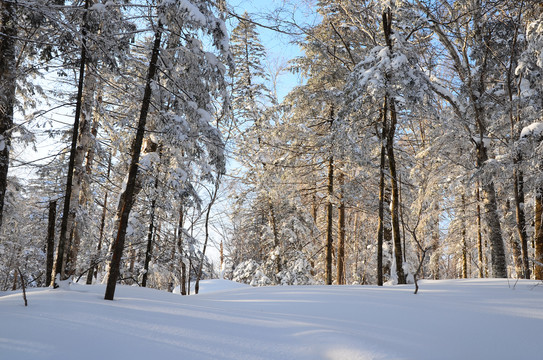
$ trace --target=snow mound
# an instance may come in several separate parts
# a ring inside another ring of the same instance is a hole
[[[543,122],[535,122],[523,128],[521,132],[520,137],[521,139],[524,138],[531,136],[536,138],[540,137],[543,132]]]
[[[25,307],[20,292],[0,293],[0,359],[13,360],[74,359],[82,360],[111,359],[233,359],[307,360],[311,359],[354,360],[386,359],[439,360],[477,359],[482,360],[541,359],[540,333],[543,322],[543,286],[541,282],[521,280],[517,282],[501,280],[469,280],[421,281],[419,295],[413,295],[413,286],[285,286],[253,288],[223,280],[202,282],[202,293],[197,296],[183,296],[145,288],[117,286],[115,301],[103,300],[105,285],[89,286],[74,284],[64,289],[30,289],[27,294],[30,306]]]

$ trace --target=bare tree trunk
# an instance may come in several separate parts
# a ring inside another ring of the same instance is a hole
[[[378,227],[377,250],[377,286],[383,286],[383,252],[384,230],[384,213],[385,181],[384,176],[386,155],[385,154],[386,150],[384,144],[384,139],[381,143],[380,168],[379,193],[378,218]]]
[[[479,278],[484,278],[485,276],[483,256],[483,252],[482,229],[481,213],[480,198],[480,190],[479,184],[477,184],[476,191],[476,197],[477,229],[477,237],[478,259],[478,268]]]
[[[535,230],[534,239],[535,251],[534,272],[534,276],[536,280],[543,280],[543,215],[543,188],[539,187],[536,191],[535,200],[535,225],[534,223]]]
[[[56,213],[57,201],[55,200],[49,202],[48,228],[47,234],[46,271],[46,279],[45,283],[47,287],[51,284],[53,267],[54,263],[54,243],[55,233]]]
[[[177,245],[179,250],[181,265],[181,279],[180,283],[181,289],[181,295],[187,295],[186,286],[186,266],[184,262],[183,241],[183,233],[184,211],[182,204],[179,211],[179,218],[177,230],[177,241],[178,241]]]
[[[500,220],[497,210],[497,204],[495,188],[493,182],[486,182],[481,185],[485,219],[489,233],[489,237],[491,257],[492,276],[498,278],[507,278],[507,272],[504,244],[502,236]],[[483,166],[484,162],[488,160],[487,151],[483,139],[481,139],[477,144],[477,164],[479,168]]]
[[[70,276],[76,272],[81,238],[81,221],[76,218],[78,208],[84,208],[88,201],[88,180],[91,170],[91,165],[84,166],[84,162],[91,146],[91,126],[93,106],[97,81],[97,76],[93,67],[87,65],[86,75],[84,81],[78,139],[76,149],[73,171],[73,179],[68,224],[67,231],[74,235],[67,252],[66,269],[66,273]]]
[[[390,103],[391,122],[387,138],[387,154],[389,162],[388,162],[391,180],[391,190],[392,194],[391,205],[391,219],[392,225],[394,250],[396,265],[396,269],[398,280],[398,284],[406,284],[406,279],[403,268],[403,260],[400,228],[399,221],[399,193],[396,166],[393,143],[394,139],[394,131],[396,124],[396,113],[394,103],[392,100]]]
[[[280,243],[278,230],[277,225],[275,212],[271,197],[268,193],[268,202],[270,214],[269,213],[270,218],[269,221],[271,225],[274,237],[274,247],[276,252],[277,252],[275,260],[276,268],[276,274],[282,271],[281,260],[282,262]],[[277,278],[276,281],[277,283]]]
[[[396,169],[396,164],[394,150],[394,139],[397,122],[397,117],[395,105],[395,100],[391,98],[386,93],[384,101],[384,106],[385,110],[383,116],[385,120],[387,116],[387,108],[390,112],[390,125],[386,128],[386,146],[391,182],[391,189],[392,193],[391,204],[391,218],[393,234],[393,240],[398,284],[405,284],[406,280],[403,268],[403,261],[399,215],[399,200],[398,179]],[[393,50],[391,37],[392,33],[392,19],[391,8],[382,13],[383,29],[387,46],[392,53]],[[384,121],[384,126],[386,125],[386,121]]]
[[[2,224],[8,173],[11,142],[11,133],[13,126],[13,119],[15,102],[16,80],[16,51],[17,25],[16,2],[8,1],[1,1],[0,4],[0,65],[0,167],[0,227]]]
[[[154,192],[152,194],[153,198],[151,202],[150,215],[150,220],[148,230],[147,248],[146,249],[144,264],[144,272],[142,278],[142,282],[141,286],[146,288],[147,283],[149,268],[149,264],[151,260],[152,252],[153,238],[156,231],[155,228],[155,217],[156,201],[158,185],[158,174],[155,178],[154,188]]]
[[[504,215],[506,222],[506,228],[505,226],[506,235],[509,239],[510,248],[513,259],[515,270],[516,278],[523,278],[523,264],[521,246],[519,241],[516,236],[517,231],[515,231],[517,220],[512,218],[512,213],[510,200],[506,199],[504,206]]]
[[[144,263],[144,269],[141,286],[146,288],[149,269],[150,260],[151,260],[153,240],[154,230],[155,211],[156,201],[154,198],[152,201],[150,215],[150,221],[148,229],[148,235],[147,244]]]
[[[224,270],[224,247],[223,242],[221,239],[220,246],[220,250],[219,248],[220,256],[220,279],[222,280],[224,277],[223,268]]]
[[[90,0],[85,0],[85,11],[83,16],[82,41],[77,98],[76,104],[75,115],[72,133],[72,138],[65,191],[64,202],[62,217],[56,263],[53,274],[52,281],[53,287],[58,287],[56,280],[57,274],[60,275],[60,279],[64,279],[65,275],[65,263],[66,259],[65,248],[67,237],[70,232],[69,226],[70,218],[75,215],[70,212],[71,208],[70,203],[72,196],[73,177],[76,153],[77,140],[79,132],[79,124],[81,113],[85,72],[85,68],[87,60],[86,35],[87,21],[88,11]]]
[[[522,171],[515,170],[514,175],[514,187],[517,227],[521,245],[523,270],[523,278],[530,279],[530,269],[528,251],[528,237],[526,229],[526,218],[524,208],[525,197],[524,192],[524,180]]]
[[[92,256],[91,261],[91,267],[90,267],[86,283],[88,285],[92,285],[92,276],[96,277],[100,271],[99,260],[102,248],[103,238],[106,219],[108,202],[108,193],[107,190],[104,196],[104,200],[101,217],[100,223],[98,244],[96,254]],[[109,154],[108,162],[107,175],[107,179],[109,179],[111,170],[112,160],[111,154]]]
[[[150,105],[152,92],[151,84],[157,71],[158,65],[158,58],[162,33],[162,26],[160,20],[156,31],[145,89],[135,138],[132,149],[131,161],[125,189],[122,193],[119,201],[117,213],[118,223],[117,235],[114,241],[113,252],[109,267],[108,277],[105,295],[105,300],[113,300],[117,281],[120,273],[120,265],[123,251],[130,212],[135,199],[133,197],[135,193],[138,166],[145,130],[146,123]]]
[[[344,173],[340,171],[338,178],[338,183],[340,191],[339,194],[338,224],[338,238],[337,269],[337,281],[338,285],[345,285],[345,219],[345,203],[343,186],[344,184]]]
[[[465,221],[466,217],[466,201],[465,196],[463,193],[461,197],[462,203],[462,278],[466,279],[467,277],[468,279],[468,258],[467,254],[468,252],[467,248],[466,227]]]
[[[333,204],[332,200],[333,196],[334,170],[334,163],[333,156],[330,156],[328,166],[328,178],[327,193],[328,197],[327,210],[327,221],[326,244],[326,248],[325,281],[326,285],[332,285],[332,264],[333,256],[332,258],[333,244]]]
[[[203,264],[205,260],[205,255],[209,237],[209,226],[210,212],[213,205],[216,200],[220,184],[220,174],[217,179],[215,184],[215,188],[209,203],[206,214],[205,221],[205,238],[201,257],[198,269],[195,286],[195,293],[198,294],[199,290],[199,284],[202,274]]]
[[[528,256],[528,237],[526,229],[526,217],[524,207],[524,180],[522,171],[518,169],[518,165],[522,162],[522,157],[520,153],[517,153],[513,160],[515,168],[513,173],[514,195],[516,215],[516,224],[520,242],[522,261],[522,271],[517,271],[517,276],[530,280],[530,270]],[[522,51],[517,47],[520,29],[522,25],[521,18],[523,12],[519,11],[515,29],[511,51],[509,58],[509,64],[506,75],[506,85],[509,101],[509,111],[511,139],[518,139],[520,134],[519,129],[516,129],[520,123],[520,112],[518,107],[518,103],[516,103],[517,108],[515,110],[515,101],[513,91],[516,86],[518,89],[518,98],[521,98],[520,94],[521,88],[518,83],[514,84],[516,77],[514,74],[519,55]],[[513,245],[517,246],[516,241]]]
[[[381,136],[380,166],[379,167],[380,174],[379,183],[379,198],[378,213],[377,260],[377,286],[383,286],[383,246],[385,231],[385,213],[384,209],[385,205],[385,179],[386,157],[386,139],[387,119],[387,103],[386,98],[380,113],[382,123]]]

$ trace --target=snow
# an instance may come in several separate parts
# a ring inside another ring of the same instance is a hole
[[[207,24],[207,20],[206,16],[201,13],[197,6],[193,5],[191,1],[187,0],[179,0],[179,1],[178,5],[181,10],[183,10],[188,13],[189,18],[193,21],[200,24],[202,26],[206,26]]]
[[[543,325],[543,284],[537,281],[496,279],[472,280],[421,281],[419,295],[413,295],[413,285],[382,287],[366,286],[284,286],[255,288],[223,280],[202,281],[200,295],[184,296],[145,288],[118,286],[115,301],[102,300],[105,288],[101,285],[88,286],[72,284],[62,289],[30,289],[27,293],[29,306],[25,308],[20,291],[0,293],[0,358],[13,360],[68,359],[192,359],[410,359],[416,360],[479,359],[539,359],[541,354],[540,332]]]
[[[99,3],[95,3],[88,9],[90,10],[99,11],[97,12],[102,12],[106,11],[106,4]]]
[[[521,139],[524,138],[531,136],[537,138],[543,133],[543,122],[535,122],[530,125],[523,128],[521,132],[520,137]]]

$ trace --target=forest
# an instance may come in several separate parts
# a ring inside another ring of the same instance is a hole
[[[416,284],[418,279],[497,278],[543,279],[543,17],[542,0],[367,0],[273,1],[273,9],[259,11],[257,1],[248,8],[228,0],[0,0],[0,291],[30,287],[59,286],[62,281],[106,284],[105,299],[113,300],[117,283],[185,293],[198,292],[200,280],[219,277],[255,286],[325,284]],[[267,40],[282,36],[297,53],[278,60],[269,54]],[[296,80],[284,95],[278,88],[287,75]]]

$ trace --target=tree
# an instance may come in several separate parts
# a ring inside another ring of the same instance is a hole
[[[153,89],[160,83],[155,77],[159,69],[167,69],[173,59],[167,49],[163,49],[161,44],[163,33],[167,37],[166,41],[172,40],[177,44],[175,54],[182,50],[186,62],[182,65],[187,69],[187,73],[180,77],[169,79],[175,86],[172,91],[168,89],[169,97],[179,107],[172,107],[170,112],[165,112],[160,118],[163,131],[177,122],[186,124],[188,119],[195,123],[194,132],[205,139],[209,157],[207,161],[220,170],[224,165],[220,139],[216,130],[210,126],[211,97],[215,95],[225,97],[223,81],[226,69],[217,56],[210,52],[203,50],[201,41],[197,39],[199,30],[212,37],[211,42],[223,60],[228,61],[228,46],[224,22],[214,15],[214,6],[206,2],[192,2],[184,2],[180,4],[166,3],[158,7],[160,18],[154,29],[154,37],[135,139],[131,149],[131,159],[126,182],[117,207],[117,229],[113,247],[113,252],[109,268],[105,299],[112,300],[114,295],[116,283],[119,275],[122,256],[130,212],[135,200],[137,178],[141,152],[149,111],[153,97]],[[163,132],[166,138],[171,137],[178,142],[193,134],[180,132],[182,125],[177,125],[177,130],[172,133]],[[188,151],[197,153],[199,148],[193,145]],[[210,172],[202,174],[204,178],[210,178]],[[163,57],[159,63],[160,52]],[[193,138],[194,144],[199,140]]]
[[[11,1],[1,1],[0,6],[0,88],[0,226],[2,225],[3,213],[8,180],[8,173],[10,157],[11,143],[11,134],[13,130],[14,120],[15,97],[17,73],[16,72],[16,55],[17,23],[18,21],[16,9],[16,3]]]
[[[455,75],[462,85],[460,96],[455,96],[444,88],[438,82],[432,85],[434,91],[452,106],[460,126],[466,131],[475,149],[475,164],[479,172],[483,172],[486,164],[490,158],[488,144],[490,123],[485,107],[488,103],[487,93],[488,87],[492,85],[492,79],[490,69],[492,54],[487,35],[490,30],[489,14],[494,14],[485,10],[491,10],[493,4],[476,1],[469,1],[459,2],[455,8],[447,7],[445,12],[441,13],[435,11],[431,5],[417,0],[417,4],[427,17],[427,26],[436,33],[436,38],[447,54],[448,60],[452,65]],[[481,192],[484,210],[484,218],[488,229],[492,258],[492,271],[494,277],[507,277],[507,271],[504,244],[498,210],[498,202],[495,184],[491,178],[481,182]],[[465,27],[454,21],[448,21],[459,16],[467,16],[470,20]]]

